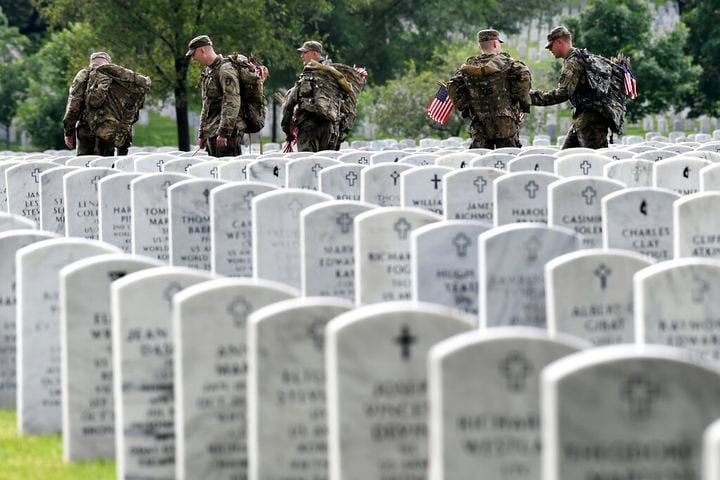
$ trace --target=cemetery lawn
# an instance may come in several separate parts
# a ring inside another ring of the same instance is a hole
[[[111,480],[115,478],[115,462],[97,462],[78,464],[66,464],[62,458],[62,441],[60,435],[48,437],[21,437],[17,435],[15,411],[0,410],[0,479],[7,480],[44,480],[48,479],[59,480]]]
[[[148,114],[148,125],[144,126],[136,123],[134,127],[133,146],[177,146],[177,131],[175,121],[162,116],[156,112],[149,111]]]

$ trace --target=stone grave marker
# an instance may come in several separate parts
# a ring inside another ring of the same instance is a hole
[[[685,351],[665,347],[619,345],[589,350],[566,357],[545,368],[542,377],[543,460],[543,479],[572,480],[591,478],[645,478],[649,479],[672,478],[701,478],[702,435],[705,428],[720,415],[720,374],[715,367],[692,362]]]
[[[531,155],[519,155],[507,163],[507,168],[508,172],[530,171],[541,172],[554,173],[554,164],[556,157],[551,154],[533,154]]]
[[[548,225],[567,227],[582,235],[582,248],[602,248],[602,218],[601,199],[606,195],[620,190],[626,187],[622,183],[600,177],[569,177],[556,181],[548,186]]]
[[[370,153],[369,157],[370,159],[370,164],[374,165],[382,163],[398,163],[402,159],[410,155],[412,152],[397,150],[391,150],[374,153]],[[363,152],[363,155],[365,155],[369,152]]]
[[[354,300],[355,290],[354,219],[360,214],[376,208],[373,204],[348,201],[335,201],[322,203],[305,208],[300,215],[300,245],[301,289],[303,296],[329,296]]]
[[[675,201],[673,205],[673,230],[674,238],[673,242],[675,258],[688,257],[704,257],[715,258],[720,257],[720,221],[716,214],[720,205],[720,192],[712,191],[688,195]]]
[[[470,167],[483,167],[494,168],[502,170],[507,170],[507,164],[512,160],[516,158],[517,155],[505,153],[488,153],[471,162]]]
[[[683,156],[664,160],[656,162],[653,166],[653,186],[659,188],[663,188],[674,191],[682,195],[686,195],[697,193],[700,188],[700,172],[703,167],[714,165],[709,161],[692,157],[685,157]]]
[[[430,224],[416,229],[411,233],[412,283],[412,300],[440,304],[477,316],[478,312],[478,235],[492,228],[492,224],[478,221],[458,220],[450,220]]]
[[[555,161],[554,166],[556,175],[564,177],[575,176],[594,176],[603,177],[603,167],[613,160],[597,153],[577,153],[579,154],[566,155],[562,156]]]
[[[446,166],[454,169],[463,168],[469,168],[472,161],[480,158],[480,154],[467,151],[462,152],[448,153],[437,158],[435,161],[435,166]]]
[[[400,181],[401,173],[412,168],[410,165],[395,163],[382,163],[364,168],[361,173],[361,201],[375,204],[382,207],[397,207],[401,205],[400,186]]]
[[[0,163],[0,211],[4,212],[8,211],[8,207],[7,186],[6,182],[5,173],[8,169],[13,167],[17,165],[20,165],[25,162],[18,160],[2,160]]]
[[[443,175],[453,171],[450,167],[436,166],[424,166],[422,167],[415,167],[409,170],[402,172],[400,177],[401,207],[406,208],[418,208],[430,211],[439,215],[443,215],[443,206],[442,202],[444,189],[443,180]]]
[[[341,164],[324,168],[320,171],[318,188],[323,193],[330,195],[337,200],[343,200],[360,201],[361,197],[361,173],[365,166],[358,164]]]
[[[250,181],[268,183],[280,187],[284,187],[286,183],[286,166],[289,160],[285,158],[262,158],[261,158],[249,164],[247,168],[247,179]]]
[[[143,173],[154,173],[163,171],[163,165],[167,162],[178,159],[177,156],[164,153],[153,153],[155,154],[145,155],[133,158],[133,164],[134,166],[133,171]]]
[[[631,188],[636,187],[651,187],[653,184],[653,162],[648,160],[628,159],[610,162],[603,167],[604,176],[609,179],[621,182]]]
[[[174,184],[168,188],[170,256],[170,263],[175,266],[185,266],[201,270],[211,270],[210,196],[211,189],[224,185],[222,181],[203,178],[185,180]]]
[[[633,251],[650,256],[658,260],[667,260],[672,258],[673,248],[673,227],[672,216],[673,202],[680,197],[677,193],[663,189],[638,187],[623,190],[607,195],[602,199],[603,235],[603,248],[619,248]]]
[[[297,188],[313,190],[319,190],[319,184],[320,172],[325,168],[338,165],[342,165],[342,162],[330,158],[318,157],[317,156],[293,160],[287,163],[286,168],[286,188]]]
[[[33,221],[23,216],[2,212],[0,212],[0,232],[5,232],[20,229],[38,229],[38,224]]]
[[[226,162],[219,160],[207,160],[195,165],[188,167],[186,173],[193,177],[217,180],[219,177],[218,168]]]
[[[41,212],[40,221],[40,229],[63,235],[65,235],[65,206],[64,201],[63,178],[65,174],[79,170],[81,167],[58,167],[44,171],[40,176],[40,208]]]
[[[469,320],[450,308],[424,303],[399,302],[363,307],[336,317],[326,328],[327,354],[327,390],[329,479],[360,480],[387,478],[425,478],[428,464],[427,443],[428,408],[427,385],[427,353],[431,347],[449,337],[471,330],[472,326]],[[402,415],[392,415],[389,410],[402,411]]]
[[[60,270],[60,301],[60,344],[61,356],[63,456],[67,462],[98,460],[110,460],[115,458],[114,416],[111,315],[110,308],[110,286],[112,282],[128,274],[162,265],[162,263],[145,257],[120,254],[108,254],[95,256],[74,262]]]
[[[175,160],[171,160],[164,162],[161,168],[163,173],[173,173],[188,174],[188,170],[193,166],[197,165],[206,161],[200,158],[194,157],[196,158],[179,158]]]
[[[257,182],[244,182],[227,184],[210,190],[210,207],[211,265],[213,273],[233,277],[253,277],[252,252],[252,199],[256,196],[276,189],[276,186]]]
[[[156,174],[147,174],[133,180],[130,184],[132,217],[131,221],[132,243],[132,253],[147,256],[166,262],[170,262],[169,227],[169,213],[168,190],[171,185],[190,178],[188,175],[176,173],[160,173]]]
[[[275,281],[297,288],[301,287],[300,238],[300,211],[319,202],[332,201],[332,196],[304,189],[284,189],[276,191],[264,193],[252,199],[252,221],[253,277]]]
[[[558,332],[569,334],[586,340],[598,346],[622,343],[632,343],[636,340],[634,321],[633,278],[634,274],[655,262],[650,258],[630,251],[614,249],[591,249],[566,254],[549,261],[545,267],[546,302],[547,310],[547,327],[551,334]]]
[[[569,229],[535,224],[530,225],[508,225],[495,228],[479,235],[479,320],[481,328],[509,325],[522,325],[544,328],[546,324],[544,265],[555,257],[580,249],[581,237]]]
[[[125,172],[134,172],[135,168],[134,164],[135,160],[143,156],[129,155],[123,157],[118,157],[114,164],[114,169]]]
[[[98,183],[98,190],[99,206],[98,210],[99,220],[99,240],[120,247],[125,253],[132,253],[132,216],[130,183],[135,179],[141,177],[141,173],[116,173],[101,179]]]
[[[95,160],[102,158],[100,155],[83,155],[81,156],[77,156],[70,159],[65,163],[66,166],[83,167],[90,167],[90,163]]]
[[[258,308],[295,297],[298,292],[278,283],[248,279],[217,279],[189,287],[173,297],[172,329],[174,346],[175,386],[176,479],[184,480],[212,478],[247,478],[246,396],[247,366],[247,317]]]
[[[444,217],[448,220],[471,220],[493,222],[493,190],[494,180],[506,173],[502,170],[482,167],[468,167],[446,174],[443,178],[445,185],[443,193]]]
[[[12,166],[5,171],[5,179],[7,202],[7,212],[17,215],[20,215],[33,221],[38,225],[40,222],[40,174],[49,169],[57,167],[57,165],[49,162],[37,161],[29,161]]]
[[[541,460],[540,375],[544,367],[559,359],[589,346],[575,338],[563,335],[551,338],[545,330],[524,327],[505,327],[482,331],[474,331],[451,337],[432,348],[429,355],[429,385],[430,411],[429,418],[430,454],[430,480],[478,478],[479,471],[489,479],[517,479],[536,480],[540,478]]]
[[[249,478],[327,478],[327,423],[325,393],[325,327],[329,321],[353,308],[352,303],[332,298],[304,298],[276,303],[256,311],[248,318],[248,436]]]
[[[717,313],[720,300],[720,261],[706,258],[685,258],[663,262],[636,273],[634,281],[635,309],[635,324],[638,342],[668,345],[687,349],[714,361],[720,360],[720,346],[716,340],[720,327],[717,322]]]
[[[59,296],[59,271],[68,264],[87,257],[108,253],[120,253],[119,249],[101,242],[75,238],[60,238],[40,241],[19,249],[16,254],[17,276],[17,384],[18,392],[17,419],[19,433],[25,435],[45,435],[59,433],[61,429],[61,378],[60,374],[61,358]]]
[[[519,172],[505,175],[496,179],[493,188],[493,217],[495,226],[517,223],[533,222],[538,223],[547,223],[548,210],[547,191],[550,184],[560,179],[558,176],[544,172]]]
[[[107,168],[114,168],[115,160],[122,157],[102,157],[91,161],[87,163],[87,167],[92,168],[98,167]]]
[[[85,238],[90,240],[99,239],[99,191],[98,182],[103,178],[116,174],[117,170],[101,167],[90,167],[67,173],[63,178],[63,185],[65,212],[65,228],[67,236]]]
[[[415,167],[420,166],[427,166],[434,165],[436,160],[440,156],[433,153],[417,153],[406,156],[400,159],[398,163],[403,164],[407,164]]]
[[[441,216],[419,209],[407,209],[386,207],[363,213],[354,219],[355,251],[355,300],[358,305],[399,300],[410,300],[412,293],[411,231],[417,228],[441,220]]]
[[[0,340],[0,409],[15,409],[17,396],[16,373],[17,369],[16,352],[16,251],[23,247],[39,241],[53,238],[57,235],[48,232],[25,229],[18,229],[11,232],[7,231],[0,233],[0,299],[3,299],[0,303]]]
[[[225,162],[218,167],[218,179],[226,181],[247,181],[247,166],[255,159],[241,159],[239,160],[232,160]]]
[[[172,317],[173,296],[188,287],[212,278],[208,273],[181,267],[161,267],[130,274],[112,283],[111,289],[113,380],[115,412],[116,464],[117,478],[139,478],[168,479],[175,478],[174,350],[175,346]]]
[[[669,158],[677,156],[675,152],[652,149],[635,154],[632,158],[635,159],[639,159],[648,160],[656,162]]]
[[[717,453],[720,452],[720,419],[710,425],[705,431],[703,439],[703,480],[710,480],[720,478],[720,455]]]

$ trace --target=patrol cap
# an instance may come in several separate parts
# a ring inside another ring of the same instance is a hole
[[[112,63],[111,57],[108,53],[100,51],[101,52],[93,52],[90,56],[90,62],[92,63],[94,59],[101,58],[105,59],[108,63]]]
[[[311,51],[315,51],[319,53],[322,53],[323,48],[321,43],[317,41],[305,41],[301,47],[297,49],[297,51],[302,53]]]
[[[484,42],[488,41],[497,40],[501,43],[505,42],[500,38],[500,34],[497,30],[491,29],[485,29],[479,31],[477,35],[478,42]]]
[[[571,37],[571,33],[566,27],[562,26],[558,26],[553,28],[547,36],[547,43],[544,48],[549,49],[553,42],[557,39],[565,37]]]
[[[192,39],[188,44],[188,50],[185,55],[187,57],[192,56],[195,50],[202,47],[207,46],[213,46],[212,42],[207,35],[201,35]]]

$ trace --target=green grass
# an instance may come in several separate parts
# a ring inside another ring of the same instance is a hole
[[[5,480],[110,480],[115,478],[115,462],[95,462],[79,464],[68,464],[63,461],[62,454],[62,441],[60,435],[39,437],[18,436],[16,426],[16,416],[15,411],[0,410],[0,479]]]
[[[154,112],[149,112],[149,118],[148,125],[144,126],[137,123],[135,125],[135,131],[133,141],[133,146],[175,146],[178,144],[177,139],[177,133],[176,122],[168,118],[163,117]]]

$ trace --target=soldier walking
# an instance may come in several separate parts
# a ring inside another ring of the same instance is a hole
[[[220,54],[215,53],[211,39],[206,35],[201,35],[192,39],[189,43],[186,55],[204,67],[201,78],[201,84],[202,106],[198,138],[198,146],[203,149],[207,148],[209,155],[216,157],[237,156],[241,154],[240,144],[244,133],[244,124],[241,114],[241,96],[238,70]]]
[[[470,131],[472,139],[471,148],[481,148],[520,147],[519,134],[519,127],[525,112],[529,112],[531,78],[529,70],[523,62],[514,59],[502,51],[502,42],[498,31],[491,29],[478,31],[478,46],[483,54],[468,58],[448,83],[448,91],[455,107],[460,111],[463,117],[471,120]]]
[[[132,126],[138,119],[138,115],[151,84],[150,79],[118,65],[112,64],[111,58],[106,52],[96,52],[90,55],[90,65],[77,73],[70,88],[63,120],[65,143],[68,149],[72,149],[77,138],[77,155],[92,155],[113,156],[116,148],[119,155],[126,155],[132,140]]]
[[[569,100],[573,108],[573,122],[562,147],[564,149],[578,147],[597,149],[608,146],[608,136],[611,125],[606,116],[601,113],[603,99],[597,96],[591,86],[583,59],[588,53],[574,47],[570,31],[565,26],[557,26],[548,34],[545,48],[550,50],[554,57],[564,59],[559,82],[557,88],[548,92],[537,90],[531,91],[531,100],[533,105],[544,106],[559,104]]]

